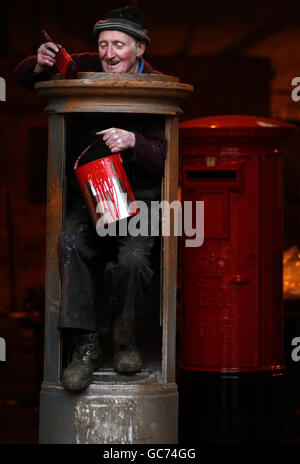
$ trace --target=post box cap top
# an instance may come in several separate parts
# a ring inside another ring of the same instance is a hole
[[[262,129],[280,129],[285,128],[294,130],[298,127],[278,120],[270,119],[258,116],[238,115],[218,115],[214,116],[211,116],[194,119],[182,122],[180,125],[181,129],[218,129],[258,129],[259,131]]]

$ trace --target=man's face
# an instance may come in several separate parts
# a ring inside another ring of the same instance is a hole
[[[135,42],[133,38],[127,34],[120,31],[101,31],[98,38],[98,51],[102,67],[105,72],[138,72],[138,58],[143,55],[145,48],[145,42]]]

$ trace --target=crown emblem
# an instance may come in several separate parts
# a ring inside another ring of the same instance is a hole
[[[200,275],[203,277],[215,278],[223,276],[226,270],[227,264],[227,260],[223,257],[218,256],[213,253],[209,255],[204,256],[199,259],[199,265]]]

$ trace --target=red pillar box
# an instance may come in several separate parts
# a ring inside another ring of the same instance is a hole
[[[229,115],[201,118],[182,123],[180,127],[180,150],[182,166],[182,201],[204,201],[204,241],[201,247],[185,247],[186,237],[182,239],[182,301],[181,368],[196,371],[233,372],[251,372],[281,369],[283,365],[282,261],[283,229],[282,155],[281,144],[295,130],[294,126],[277,121],[258,117]]]

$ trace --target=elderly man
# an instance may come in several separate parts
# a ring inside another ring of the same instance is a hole
[[[67,158],[66,173],[68,180],[68,199],[67,212],[58,246],[62,289],[61,305],[58,328],[74,332],[74,348],[71,362],[64,371],[62,383],[65,388],[71,390],[84,390],[92,381],[93,371],[100,367],[103,361],[102,338],[110,334],[112,340],[113,366],[116,372],[130,374],[140,371],[142,363],[141,356],[136,344],[136,315],[146,308],[153,274],[151,263],[155,238],[150,236],[98,237],[73,172],[74,158],[97,135],[101,136],[108,154],[120,152],[134,193],[137,200],[149,201],[160,198],[160,186],[166,151],[163,119],[157,116],[124,114],[96,114],[78,114],[70,119],[67,128]],[[139,10],[129,6],[108,13],[105,19],[97,22],[93,29],[98,42],[98,53],[84,53],[71,55],[80,72],[158,73],[142,58],[149,40],[143,17]],[[36,82],[49,79],[49,74],[56,72],[55,58],[59,48],[53,43],[47,42],[39,47],[37,55],[26,58],[15,70],[15,81],[32,90]],[[104,305],[104,296],[96,297],[100,282],[94,272],[96,260],[106,264],[103,269],[103,281],[109,297],[108,305]],[[100,341],[98,337],[98,325],[100,333]]]

